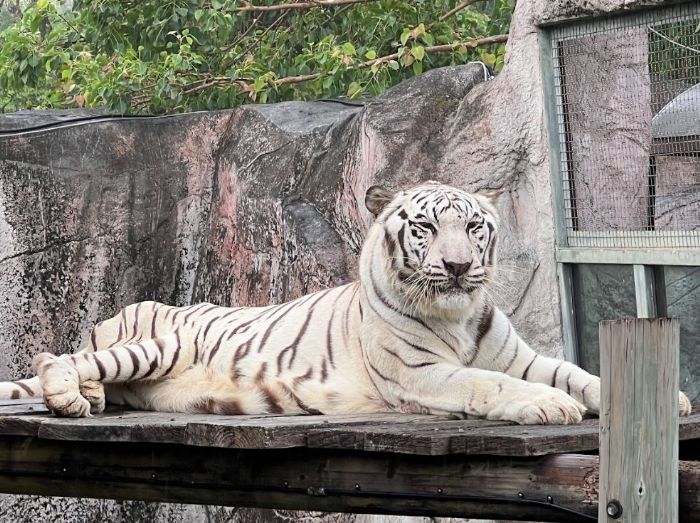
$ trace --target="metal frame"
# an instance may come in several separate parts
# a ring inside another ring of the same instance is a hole
[[[572,21],[540,28],[538,34],[540,49],[540,64],[549,147],[550,175],[556,248],[555,257],[560,297],[562,334],[566,359],[575,363],[580,359],[574,307],[573,264],[621,264],[633,266],[637,314],[641,319],[665,314],[664,290],[661,286],[664,265],[700,266],[700,231],[687,232],[661,231],[639,231],[599,233],[594,245],[587,237],[591,233],[567,230],[575,218],[567,207],[566,180],[564,175],[568,170],[568,155],[562,148],[560,134],[566,125],[559,107],[561,96],[561,85],[554,61],[553,42],[572,37],[571,28],[593,33],[611,30],[619,26],[621,21],[625,24],[654,22],[700,16],[700,4],[694,1],[664,6],[651,7],[635,12],[602,18]],[[684,242],[679,242],[681,234],[686,237]]]

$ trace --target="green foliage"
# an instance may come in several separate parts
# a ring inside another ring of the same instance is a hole
[[[77,0],[71,10],[56,0],[38,0],[0,31],[0,112],[29,108],[58,108],[104,106],[117,113],[157,113],[226,108],[241,104],[347,96],[351,98],[375,95],[406,78],[431,68],[482,60],[498,70],[503,66],[504,44],[476,47],[463,44],[477,38],[507,33],[514,0],[482,0],[440,22],[439,17],[460,3],[455,0],[377,0],[331,7],[261,11],[245,11],[246,2],[213,0]],[[286,0],[259,0],[255,6],[284,4]]]

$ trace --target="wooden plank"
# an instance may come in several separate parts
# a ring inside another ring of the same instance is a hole
[[[24,399],[10,399],[0,400],[0,407],[8,406],[12,407],[16,407],[22,405],[27,405],[44,411],[48,411],[47,410],[43,403],[43,400],[39,399],[26,398]]]
[[[87,441],[115,441],[128,442],[146,439],[153,442],[172,443],[183,443],[187,422],[182,416],[173,416],[168,413],[160,413],[128,412],[117,414],[111,414],[79,419],[51,417],[44,418],[38,427],[37,436],[41,438],[60,440]]]
[[[438,422],[422,422],[408,425],[379,427],[368,425],[356,427],[340,427],[311,430],[306,438],[309,448],[341,448],[358,450],[437,455],[446,454],[483,454],[513,456],[532,456],[554,453],[587,451],[598,449],[598,433],[597,420],[589,419],[578,425],[560,426],[522,426],[481,420]]]
[[[46,414],[49,412],[42,402],[21,402],[21,400],[15,400],[19,402],[15,404],[6,401],[0,408],[0,416],[18,415],[29,414],[27,415]]]
[[[695,413],[680,419],[679,424],[679,440],[684,441],[700,439],[700,413]]]
[[[488,427],[505,427],[507,423],[494,421],[474,420],[431,421],[427,420],[415,423],[378,425],[368,424],[357,426],[336,426],[309,430],[307,437],[307,447],[312,448],[329,448],[359,450],[378,452],[395,452],[407,454],[430,455],[441,455],[455,453],[450,440],[466,432],[469,434]]]
[[[678,521],[678,391],[679,369],[679,320],[663,318],[606,321],[600,323],[601,381],[600,457],[601,461],[599,521],[651,521]]]
[[[429,416],[402,414],[386,414],[343,416],[234,416],[194,415],[120,410],[112,408],[104,414],[84,419],[67,419],[23,410],[15,415],[12,404],[8,406],[10,414],[0,414],[0,435],[21,435],[63,440],[86,441],[162,442],[226,448],[285,448],[294,447],[329,448],[430,455],[453,454],[482,454],[527,456],[595,450],[598,446],[598,429],[596,420],[589,419],[575,426],[519,426],[506,423],[481,420],[455,420],[445,416]],[[700,439],[700,413],[680,419],[680,440]]]
[[[189,422],[186,431],[185,443],[190,445],[226,448],[278,448],[303,447],[307,445],[307,434],[313,429],[356,426],[361,427],[366,425],[391,427],[398,425],[407,425],[429,421],[450,419],[446,416],[436,416],[401,414],[364,414],[344,416],[288,416],[271,418],[267,417],[260,417],[252,419],[240,419],[236,417],[223,417],[215,421]]]

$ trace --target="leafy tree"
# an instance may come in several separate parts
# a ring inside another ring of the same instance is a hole
[[[323,0],[309,1],[259,0],[254,4],[244,1],[202,0],[75,0],[74,5],[56,0],[39,0],[25,3],[15,0],[16,11],[0,10],[0,22],[5,19],[5,28],[0,30],[0,112],[29,108],[58,108],[104,106],[117,113],[158,113],[233,107],[242,103],[346,96],[353,98],[377,94],[404,79],[434,67],[482,60],[497,70],[502,67],[505,37],[515,0]]]

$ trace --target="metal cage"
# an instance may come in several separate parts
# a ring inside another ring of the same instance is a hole
[[[541,65],[550,148],[550,162],[556,236],[556,256],[566,359],[588,366],[595,361],[596,340],[590,334],[596,313],[609,319],[629,316],[646,317],[670,315],[681,316],[683,383],[693,385],[700,400],[700,355],[695,348],[700,335],[700,253],[700,2],[693,1],[582,20],[567,21],[540,29]]]
[[[561,211],[560,247],[581,248],[700,248],[700,3],[694,2],[643,11],[637,13],[566,24],[547,30],[547,46],[552,98],[552,144],[557,153],[556,193]]]

